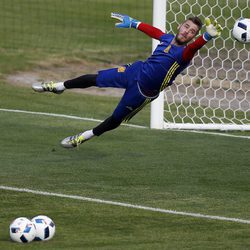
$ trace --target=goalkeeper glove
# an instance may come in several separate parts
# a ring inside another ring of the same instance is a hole
[[[217,23],[216,19],[212,24],[210,18],[205,18],[206,32],[204,33],[204,37],[207,41],[218,36],[220,36],[222,29],[221,25]]]
[[[118,21],[122,21],[120,23],[116,23],[115,26],[119,28],[132,28],[130,27],[137,29],[139,25],[141,22],[128,16],[129,15],[125,15],[117,13],[111,13],[111,18],[114,18],[120,20]]]

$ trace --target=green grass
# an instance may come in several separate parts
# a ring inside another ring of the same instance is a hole
[[[209,135],[131,128],[122,126],[116,130],[86,143],[76,150],[66,150],[60,147],[59,141],[67,136],[95,126],[98,123],[26,114],[10,113],[0,111],[1,161],[0,183],[2,185],[75,195],[181,211],[246,219],[250,219],[249,208],[250,173],[249,168],[249,139],[220,137],[213,135]],[[32,217],[38,214],[45,214],[54,219],[57,227],[56,236],[50,242],[25,245],[25,249],[183,249],[249,249],[249,225],[230,222],[209,220],[166,214],[81,201],[0,190],[1,204],[0,249],[22,249],[24,246],[9,241],[8,226],[14,218],[22,216]],[[102,119],[111,111],[118,99],[83,95],[69,92],[59,96],[55,95],[34,93],[28,88],[14,87],[1,83],[0,104],[1,108],[19,109],[77,115]],[[147,109],[132,120],[134,124],[146,125],[149,110]]]
[[[120,98],[116,97],[112,97],[98,96],[77,94],[69,91],[61,95],[53,95],[46,93],[39,95],[32,90],[31,87],[19,87],[7,84],[0,83],[1,92],[0,93],[0,107],[10,109],[18,109],[34,111],[41,112],[47,112],[71,115],[81,116],[97,119],[105,119],[109,115],[111,115],[115,107],[119,103]],[[133,123],[140,125],[149,126],[150,106],[146,107],[146,108],[133,118]],[[96,102],[99,105],[95,105]]]
[[[134,30],[122,29],[123,30],[115,29],[114,25],[115,21],[110,18],[110,13],[116,11],[123,13],[130,13],[130,15],[138,16],[146,22],[151,22],[152,1],[139,1],[135,4],[133,0],[126,1],[126,4],[118,3],[108,0],[95,1],[83,0],[85,1],[77,0],[70,1],[64,0],[45,0],[39,0],[35,1],[25,0],[21,2],[17,0],[10,1],[1,1],[0,6],[0,37],[1,35],[0,47],[8,50],[13,49],[23,50],[26,54],[30,51],[39,49],[49,53],[55,53],[59,55],[73,53],[79,54],[79,52],[97,59],[102,55],[103,60],[115,62],[127,60],[132,58],[144,57],[150,53],[151,49],[151,40],[141,33]]]
[[[33,242],[25,246],[7,241],[8,233],[1,229],[0,244],[1,249],[109,249],[247,249],[249,246],[248,238],[249,232],[249,226],[238,224],[204,220],[185,217],[179,217],[144,211],[98,204],[64,199],[50,198],[10,192],[4,192],[1,197],[6,206],[16,205],[13,201],[17,199],[22,200],[22,207],[18,209],[13,208],[11,212],[1,214],[2,225],[8,227],[8,222],[5,218],[15,217],[17,213],[22,213],[33,217],[34,212],[39,213],[45,212],[56,221],[56,235],[50,242]],[[29,210],[32,205],[33,211]]]
[[[24,65],[30,62],[28,56],[31,53],[36,53],[36,57],[41,59],[45,58],[49,58],[51,53],[55,53],[58,57],[62,56],[75,54],[82,57],[82,56],[115,63],[126,63],[131,61],[140,59],[144,60],[151,52],[151,40],[139,31],[127,29],[118,29],[114,27],[115,20],[110,18],[110,13],[115,12],[126,13],[133,17],[141,20],[147,23],[152,23],[152,0],[146,0],[141,1],[127,0],[126,2],[109,0],[75,0],[71,1],[65,0],[36,0],[35,2],[30,0],[2,0],[0,3],[0,47],[3,52],[8,54],[8,59],[5,63],[16,61],[16,56],[12,49],[18,50],[17,54],[21,54],[24,58],[17,60],[18,65],[22,59]],[[175,33],[178,25],[177,24],[184,21],[186,15],[197,15],[203,20],[205,16],[209,16],[218,17],[218,20],[223,27],[222,39],[216,39],[216,47],[226,47],[225,54],[234,46],[234,41],[230,38],[231,30],[236,19],[242,16],[247,16],[249,10],[244,1],[239,1],[239,7],[232,1],[229,2],[224,0],[218,3],[216,8],[214,0],[208,0],[190,1],[185,4],[183,0],[178,5],[172,0],[167,5],[169,10],[167,14],[167,30],[171,32]],[[237,43],[236,46],[241,49],[248,45]],[[210,43],[205,46],[209,49],[214,43]],[[3,65],[1,65],[1,73],[4,73]],[[202,49],[202,53],[207,52],[207,49]],[[210,56],[218,52],[210,52]]]
[[[78,149],[70,150],[63,149],[59,144],[61,139],[97,125],[97,123],[63,118],[0,111],[0,146],[1,158],[0,185],[82,196],[167,209],[250,220],[249,206],[250,186],[249,153],[250,143],[248,139],[189,133],[133,128],[122,126],[116,130],[86,143]],[[20,87],[4,83],[5,76],[18,71],[30,70],[40,62],[55,59],[76,57],[88,60],[103,60],[118,63],[134,58],[142,58],[150,53],[151,42],[144,35],[135,31],[114,29],[114,20],[109,19],[110,12],[115,11],[129,14],[151,23],[152,1],[115,1],[111,0],[81,1],[54,0],[52,5],[48,0],[29,1],[3,0],[0,3],[0,108],[47,112],[99,119],[104,119],[111,114],[120,98],[83,95],[68,91],[62,95],[42,94],[35,93],[28,87]],[[135,209],[56,197],[50,197],[4,190],[0,190],[0,249],[179,249],[249,249],[250,226],[246,224],[159,213]],[[32,217],[39,214],[46,214],[54,220],[57,228],[55,237],[49,242],[36,242],[26,245],[11,242],[9,238],[9,224],[14,218],[22,216]],[[148,106],[131,120],[133,124],[149,126],[150,107]],[[223,16],[227,17],[231,12],[231,5],[222,9]],[[190,0],[194,12],[198,11],[196,1]],[[220,11],[217,7],[210,11],[215,17]],[[249,132],[234,132],[237,134],[249,136]],[[179,5],[173,5],[175,13],[179,11]],[[228,18],[228,26],[232,25],[234,19]],[[204,14],[210,13],[209,8],[204,8]],[[182,20],[183,14],[177,14],[178,20]],[[230,29],[226,29],[223,34],[225,38]],[[183,9],[189,11],[190,6],[184,5]],[[168,14],[168,19],[171,23],[172,16]],[[207,1],[213,5],[214,0]]]

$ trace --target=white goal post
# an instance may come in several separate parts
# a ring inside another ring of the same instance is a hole
[[[234,23],[240,17],[246,16],[249,9],[249,1],[242,1],[238,0],[234,1],[225,0],[218,2],[214,7],[214,1],[210,0],[202,0],[192,1],[184,0],[153,0],[153,25],[164,31],[165,30],[175,33],[177,28],[177,24],[182,22],[186,17],[195,15],[203,19],[207,16],[217,20],[224,27],[221,37],[209,42],[204,49],[200,50],[184,73],[177,77],[173,85],[166,88],[155,101],[151,102],[151,110],[150,127],[157,129],[184,129],[207,130],[250,130],[250,45],[237,42],[231,37],[231,30]],[[153,39],[152,47],[153,51],[159,42]],[[202,32],[206,31],[203,27]]]

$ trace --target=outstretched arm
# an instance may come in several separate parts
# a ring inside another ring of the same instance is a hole
[[[219,36],[220,36],[222,29],[221,25],[219,25],[215,20],[212,24],[209,18],[205,18],[206,30],[206,32],[195,40],[195,41],[187,46],[184,51],[183,56],[183,60],[185,61],[191,61],[197,51],[203,46],[210,40]]]
[[[115,24],[116,27],[121,28],[134,28],[139,30],[143,32],[152,38],[160,40],[160,37],[166,33],[163,32],[159,29],[148,24],[144,23],[132,18],[127,15],[125,15],[117,13],[111,13],[111,17],[117,19],[122,22],[120,22]]]
[[[143,32],[152,38],[159,40],[160,40],[160,37],[166,33],[163,32],[159,29],[155,27],[145,23],[140,23],[138,27],[138,31],[139,30]]]

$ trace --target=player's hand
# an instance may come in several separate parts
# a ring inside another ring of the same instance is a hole
[[[216,22],[218,21],[214,20],[212,24],[210,18],[205,18],[206,31],[204,35],[205,35],[206,40],[211,40],[209,39],[214,38],[220,36],[222,29],[221,25]]]
[[[116,27],[121,28],[132,28],[130,27],[137,29],[140,23],[141,22],[137,20],[132,18],[127,15],[125,15],[118,13],[111,13],[111,18],[117,19],[122,22],[120,22],[115,24]]]

